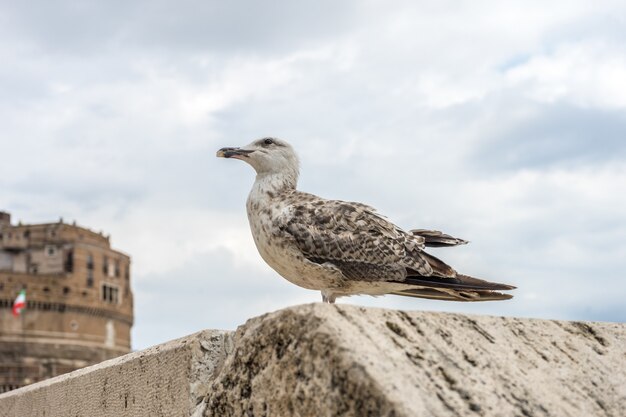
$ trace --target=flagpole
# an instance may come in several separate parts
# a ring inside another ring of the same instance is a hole
[[[22,347],[21,351],[23,354],[26,350],[26,346],[25,323],[25,316],[27,308],[26,307],[27,302],[25,299],[24,306],[20,311],[21,333],[21,337]],[[24,376],[25,378],[24,371],[24,367],[19,365],[18,379],[17,384],[19,387],[23,386]],[[23,357],[22,358],[22,365],[24,364]],[[24,288],[21,289],[24,291]]]
[[[20,354],[22,359],[18,365],[14,376],[14,380],[10,383],[17,388],[23,386],[24,378],[25,376],[23,367],[24,363],[24,353],[26,350],[25,318],[24,316],[27,305],[26,294],[25,295],[26,288],[23,286],[18,295],[13,303],[12,314],[21,316],[19,320],[20,322],[20,326],[18,338],[21,344]]]

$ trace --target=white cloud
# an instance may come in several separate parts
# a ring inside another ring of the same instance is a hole
[[[524,89],[527,96],[537,101],[551,103],[558,101],[570,102],[583,107],[616,108],[624,108],[626,104],[626,55],[623,49],[623,44],[616,44],[610,45],[603,42],[595,41],[561,45],[553,52],[536,56],[522,65],[514,67],[507,72],[507,77],[510,83],[515,87]]]

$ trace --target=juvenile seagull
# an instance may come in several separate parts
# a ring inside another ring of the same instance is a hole
[[[246,203],[248,217],[253,237],[259,253],[268,265],[290,282],[304,288],[321,291],[323,302],[334,303],[337,297],[361,294],[375,295],[391,294],[440,300],[469,301],[503,300],[513,297],[495,290],[512,290],[513,286],[490,282],[457,273],[452,267],[424,251],[425,247],[457,246],[468,242],[437,231],[417,229],[406,232],[378,214],[374,208],[360,203],[326,199],[296,190],[299,173],[299,162],[296,153],[288,143],[280,139],[267,137],[240,148],[227,147],[217,151],[217,156],[242,160],[252,166],[258,174]]]

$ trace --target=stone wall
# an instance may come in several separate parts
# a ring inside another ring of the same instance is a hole
[[[626,409],[626,325],[613,323],[585,323],[422,312],[407,312],[340,305],[313,304],[294,307],[251,319],[234,333],[206,331],[14,391],[0,395],[0,415],[5,416],[208,416],[532,416],[623,416]]]
[[[215,366],[226,354],[228,345],[228,332],[206,330],[141,351],[129,354],[0,395],[0,416],[91,417],[130,416],[136,417],[175,416],[190,416],[198,404],[202,402],[208,391],[208,385]]]

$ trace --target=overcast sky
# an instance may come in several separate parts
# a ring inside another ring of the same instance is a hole
[[[314,1],[68,1],[0,2],[0,209],[11,211],[15,219],[30,223],[53,221],[60,217],[112,235],[113,247],[131,254],[136,319],[132,347],[139,349],[205,328],[233,329],[252,316],[299,303],[321,301],[319,293],[292,286],[264,264],[253,245],[243,205],[254,178],[252,169],[239,161],[214,158],[218,147],[243,145],[261,136],[276,136],[291,142],[300,154],[302,169],[300,189],[322,196],[369,203],[403,228],[435,228],[472,241],[469,246],[435,250],[436,254],[464,273],[519,286],[512,301],[474,304],[447,303],[396,297],[355,297],[338,301],[380,307],[579,320],[626,321],[626,4],[622,1]]]

